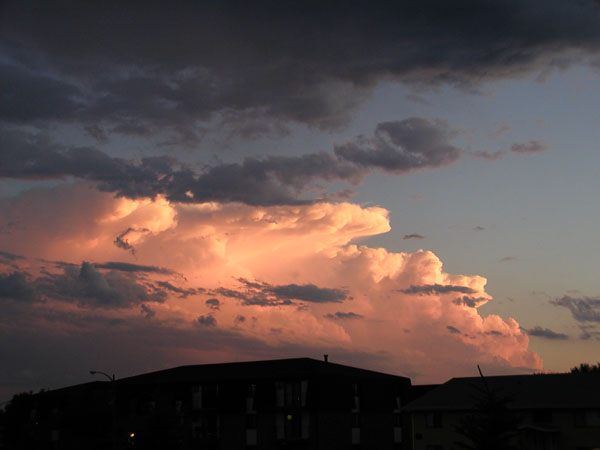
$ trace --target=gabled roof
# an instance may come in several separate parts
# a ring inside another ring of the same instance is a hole
[[[397,376],[309,358],[294,358],[288,359],[197,365],[187,365],[121,379],[116,381],[119,384],[188,382],[193,381],[219,381],[249,379],[278,379],[322,377],[345,377],[368,378],[395,379],[410,383],[409,378]]]
[[[591,373],[587,374],[546,374],[499,376],[484,377],[491,390],[502,396],[507,396],[512,399],[507,405],[513,409],[561,409],[600,408],[600,373]],[[480,376],[470,378],[454,378],[427,393],[405,406],[404,411],[415,411],[474,410],[484,384]]]

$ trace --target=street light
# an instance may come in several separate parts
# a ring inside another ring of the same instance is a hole
[[[114,384],[115,380],[115,376],[114,374],[111,376],[105,372],[99,371],[90,370],[89,374],[94,375],[99,374],[105,376],[111,381],[110,388],[112,399],[109,400],[109,405],[111,405],[112,414],[111,426],[112,444],[112,448],[115,449],[117,448],[117,435],[116,433],[117,423],[116,389],[116,385]]]
[[[113,373],[112,377],[106,373],[101,371],[97,371],[92,370],[91,369],[89,373],[92,375],[100,374],[105,376],[112,382],[116,381],[115,380],[115,376]]]

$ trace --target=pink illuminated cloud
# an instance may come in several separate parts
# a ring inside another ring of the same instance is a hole
[[[356,239],[389,231],[388,211],[379,207],[363,207],[349,203],[317,203],[308,205],[257,207],[238,204],[172,204],[163,199],[139,201],[113,197],[80,183],[26,192],[0,206],[5,222],[20,224],[0,233],[0,251],[25,257],[21,259],[0,258],[0,269],[6,279],[11,273],[31,289],[27,303],[7,294],[5,304],[14,305],[15,314],[27,315],[19,325],[22,329],[41,330],[47,335],[76,335],[110,327],[133,336],[148,336],[146,342],[155,347],[158,360],[166,365],[287,356],[326,350],[351,363],[413,376],[416,382],[441,381],[452,376],[472,374],[476,363],[496,373],[542,369],[541,357],[528,349],[528,338],[515,319],[480,315],[477,307],[492,299],[485,291],[486,279],[480,276],[447,274],[439,258],[432,251],[396,252],[354,244]],[[1,327],[12,327],[5,320]]]

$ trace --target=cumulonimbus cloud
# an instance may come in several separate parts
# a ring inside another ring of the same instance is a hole
[[[541,358],[527,349],[528,337],[515,320],[494,315],[480,316],[477,307],[489,300],[484,277],[446,274],[438,257],[430,251],[399,253],[352,244],[357,238],[389,231],[388,211],[377,207],[366,208],[347,203],[258,207],[238,204],[184,204],[119,198],[77,185],[39,189],[0,206],[7,219],[18,213],[22,223],[37,224],[46,212],[35,206],[49,195],[71,199],[60,203],[46,226],[8,235],[0,232],[0,249],[11,254],[19,247],[28,258],[0,265],[4,277],[13,272],[15,263],[24,280],[45,302],[2,301],[2,327],[9,328],[18,321],[22,330],[44,330],[45,336],[66,329],[74,335],[109,326],[134,333],[155,333],[152,344],[190,361],[215,358],[231,359],[239,350],[249,357],[269,357],[258,349],[268,349],[269,355],[327,349],[333,355],[361,355],[372,367],[397,373],[446,374],[469,373],[468,361],[476,360],[498,372],[541,368]],[[136,241],[136,257],[113,246],[115,231],[141,226],[150,230]],[[84,258],[91,261],[109,261],[169,269],[170,274],[120,265],[103,268],[79,262]],[[51,266],[40,261],[60,258],[67,262]],[[466,294],[472,301],[456,302],[457,294]],[[61,231],[65,221],[79,233]],[[190,342],[191,337],[201,332],[204,340]],[[456,328],[461,333],[450,333],[448,326]],[[445,351],[441,353],[439,342],[444,341]]]

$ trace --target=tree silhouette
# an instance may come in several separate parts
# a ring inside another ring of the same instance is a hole
[[[507,395],[503,395],[497,390],[491,390],[478,365],[483,387],[473,385],[476,397],[475,412],[463,418],[455,429],[455,431],[465,437],[468,442],[456,442],[455,444],[458,448],[468,450],[512,450],[517,448],[512,443],[517,433],[517,427],[520,421],[519,417],[509,409],[508,405],[512,398]]]
[[[600,372],[600,361],[599,363],[590,365],[589,363],[582,363],[578,366],[571,368],[570,371],[571,374],[580,374],[585,373]]]

